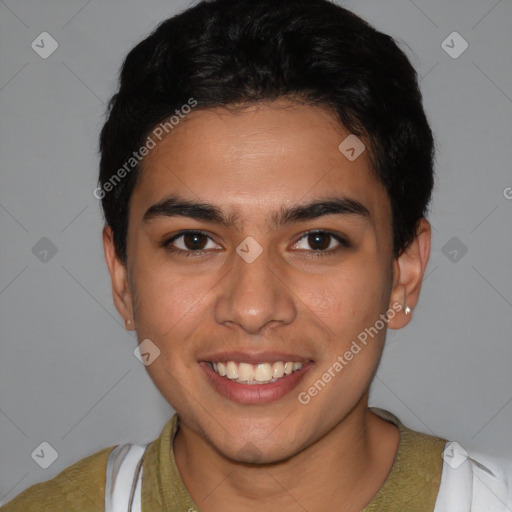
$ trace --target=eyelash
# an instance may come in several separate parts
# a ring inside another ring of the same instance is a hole
[[[293,244],[295,245],[303,239],[313,234],[321,234],[328,235],[335,239],[341,245],[334,249],[324,250],[310,250],[310,257],[315,258],[319,257],[330,256],[336,253],[340,250],[345,249],[350,247],[349,242],[341,236],[326,230],[313,230],[305,233]],[[164,240],[161,244],[166,250],[172,253],[176,253],[188,257],[198,257],[203,255],[209,251],[207,250],[189,250],[185,251],[172,246],[172,243],[186,234],[197,234],[202,235],[213,241],[211,237],[205,232],[198,230],[191,230],[187,231],[183,231],[168,239]]]

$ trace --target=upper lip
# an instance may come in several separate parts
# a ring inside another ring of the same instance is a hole
[[[282,362],[300,362],[304,363],[312,360],[295,354],[291,354],[273,351],[244,352],[240,351],[233,351],[229,352],[225,351],[208,354],[200,358],[199,361],[212,362],[222,362],[229,361],[250,363],[250,364]]]

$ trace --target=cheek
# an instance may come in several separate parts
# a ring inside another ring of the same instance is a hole
[[[354,336],[361,330],[374,324],[380,313],[387,309],[387,287],[384,283],[382,273],[374,264],[350,265],[321,277],[315,276],[314,281],[307,279],[295,284],[294,288],[298,291],[297,295],[301,298],[306,307],[324,322],[328,328],[345,340],[350,335]]]
[[[201,307],[201,299],[207,292],[207,284],[202,279],[189,276],[182,276],[164,265],[160,265],[153,263],[144,267],[145,270],[137,275],[134,281],[137,299],[135,305],[138,328],[146,328],[161,334],[167,332],[186,317],[191,319]]]

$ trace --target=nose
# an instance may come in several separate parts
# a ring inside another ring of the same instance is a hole
[[[276,327],[280,324],[285,325],[290,324],[295,319],[297,312],[293,293],[285,282],[286,268],[279,270],[276,265],[272,266],[267,249],[263,251],[255,260],[250,262],[236,254],[234,256],[233,268],[219,285],[219,289],[214,308],[214,316],[217,323],[240,327],[249,334],[259,334],[261,330],[272,325]],[[284,261],[281,265],[287,265]]]

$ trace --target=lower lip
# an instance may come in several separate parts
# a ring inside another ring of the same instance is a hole
[[[229,399],[236,402],[246,404],[260,404],[275,401],[283,397],[293,390],[312,366],[314,362],[307,362],[301,369],[286,375],[274,382],[258,384],[240,384],[218,374],[205,362],[199,362],[201,367],[217,392]]]

